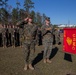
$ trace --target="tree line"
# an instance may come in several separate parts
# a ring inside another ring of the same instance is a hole
[[[0,23],[3,24],[10,24],[11,23],[15,25],[17,22],[25,18],[30,14],[31,14],[33,18],[33,22],[37,23],[40,27],[43,23],[44,25],[44,21],[47,16],[43,13],[42,15],[40,12],[36,12],[33,10],[30,9],[36,8],[34,6],[35,3],[31,0],[24,0],[24,2],[23,7],[25,8],[20,8],[20,2],[17,0],[16,1],[16,6],[14,9],[13,6],[9,5],[8,2],[10,0],[0,0]]]

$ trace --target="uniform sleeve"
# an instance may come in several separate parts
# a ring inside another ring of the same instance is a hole
[[[15,25],[19,26],[23,25],[27,23],[27,21],[22,20],[20,21]]]
[[[42,26],[41,28],[42,36],[46,34],[47,32],[47,30],[45,30],[45,26]]]

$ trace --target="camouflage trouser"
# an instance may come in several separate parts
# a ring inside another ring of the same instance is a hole
[[[23,45],[24,49],[25,53],[24,51],[25,55],[25,64],[32,64],[32,62],[34,58],[35,46],[35,42],[33,40],[30,44],[28,43],[24,43]]]
[[[7,43],[6,38],[4,35],[2,38],[3,46],[6,46],[6,41]]]
[[[60,38],[56,36],[55,37],[56,44],[58,44],[60,42]]]
[[[13,34],[9,33],[9,39],[8,37],[9,43],[9,45],[12,45],[12,35]]]
[[[12,46],[15,46],[15,37],[13,35],[12,40]]]
[[[53,43],[51,42],[43,42],[44,52],[43,57],[44,59],[49,58],[52,50]]]
[[[21,47],[24,39],[21,35],[20,37],[20,45]]]

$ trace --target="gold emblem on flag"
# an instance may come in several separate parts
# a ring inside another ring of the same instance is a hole
[[[66,40],[69,46],[70,45],[72,44],[72,39],[69,37],[68,36]]]

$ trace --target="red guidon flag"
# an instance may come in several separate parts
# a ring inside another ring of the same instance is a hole
[[[76,28],[64,28],[64,32],[63,41],[63,48],[64,52],[73,53],[71,54],[76,54]]]

